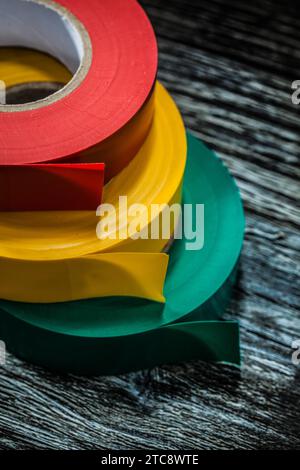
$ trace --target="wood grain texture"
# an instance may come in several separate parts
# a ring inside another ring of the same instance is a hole
[[[300,250],[299,162],[300,108],[291,103],[291,82],[300,78],[300,5],[288,0],[253,0],[247,3],[236,0],[142,0],[152,20],[159,40],[160,54],[159,78],[168,87],[181,109],[187,126],[223,158],[238,182],[244,202],[247,216],[247,230],[239,277],[234,298],[225,317],[239,319],[241,326],[241,342],[244,362],[240,371],[227,366],[209,365],[200,362],[164,367],[120,377],[87,379],[76,377],[62,378],[22,362],[9,354],[6,367],[0,369],[0,449],[219,449],[300,449],[300,366],[292,365],[292,341],[300,339]]]

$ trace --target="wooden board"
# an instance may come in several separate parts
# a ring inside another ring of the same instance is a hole
[[[160,78],[176,99],[188,127],[224,159],[239,184],[247,213],[247,230],[238,283],[226,318],[237,318],[241,325],[241,342],[244,361],[241,371],[227,366],[209,365],[200,362],[164,367],[120,377],[88,379],[74,377],[62,378],[22,362],[9,354],[6,366],[0,369],[0,448],[5,449],[189,449],[275,449],[300,448],[300,367],[292,364],[292,342],[300,339],[300,302],[299,289],[300,267],[299,147],[300,131],[300,107],[291,103],[291,82],[300,78],[300,30],[299,3],[288,0],[267,0],[244,2],[237,0],[142,0],[151,18],[159,39],[160,53]]]

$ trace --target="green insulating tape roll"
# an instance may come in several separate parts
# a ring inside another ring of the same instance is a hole
[[[183,204],[205,204],[205,240],[202,250],[186,250],[187,239],[175,240],[170,251],[170,262],[165,287],[166,305],[135,298],[103,298],[56,304],[30,304],[0,301],[0,339],[5,341],[9,350],[24,359],[57,371],[85,374],[115,374],[148,368],[165,363],[173,363],[195,359],[236,364],[240,363],[238,322],[225,322],[219,320],[229,301],[236,274],[237,265],[243,242],[244,224],[243,208],[237,187],[220,159],[193,136],[188,135],[188,159],[184,183]]]

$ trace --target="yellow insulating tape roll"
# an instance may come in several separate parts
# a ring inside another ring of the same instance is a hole
[[[0,80],[4,81],[7,88],[29,82],[54,82],[64,84],[68,83],[72,79],[72,75],[64,65],[63,65],[57,60],[41,52],[35,51],[29,49],[15,48],[4,48],[0,48]]]
[[[164,301],[163,288],[167,267],[168,256],[161,253],[168,241],[160,234],[158,239],[137,239],[133,236],[123,239],[124,229],[136,225],[136,233],[147,230],[153,219],[144,224],[138,216],[127,217],[126,226],[119,226],[120,221],[126,218],[127,208],[134,204],[144,204],[148,209],[148,215],[152,204],[165,205],[181,202],[181,192],[187,152],[186,137],[182,119],[175,104],[162,85],[158,84],[156,89],[154,121],[147,140],[131,163],[105,187],[103,204],[111,205],[116,209],[105,214],[105,221],[114,221],[116,213],[117,231],[108,239],[97,239],[96,228],[100,220],[94,212],[68,212],[0,213],[0,298],[16,301],[46,303],[119,295],[143,297],[158,301]],[[34,69],[31,76],[26,69],[26,82],[35,82],[36,78]],[[127,196],[127,207],[119,206],[119,196]],[[6,73],[3,69],[3,80],[8,83],[11,69]],[[38,59],[42,68],[42,61],[49,61],[48,55]],[[172,233],[177,221],[173,219],[170,232]],[[156,215],[155,219],[161,217],[162,207]],[[62,75],[58,74],[55,81],[60,81]]]

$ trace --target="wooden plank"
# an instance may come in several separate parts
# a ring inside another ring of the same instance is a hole
[[[238,283],[226,318],[237,318],[241,324],[241,340],[244,362],[241,371],[227,366],[208,366],[200,362],[158,368],[121,377],[86,379],[78,377],[62,378],[22,362],[10,355],[0,377],[0,448],[103,449],[200,449],[223,449],[300,448],[299,421],[300,383],[300,366],[292,365],[292,341],[300,338],[299,262],[300,258],[299,163],[300,107],[291,104],[291,81],[298,79],[300,34],[297,2],[282,0],[258,0],[246,3],[235,0],[168,0],[142,0],[158,34],[160,50],[160,80],[168,87],[182,111],[187,126],[223,158],[239,184],[247,215],[247,230]]]

